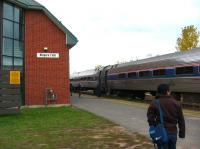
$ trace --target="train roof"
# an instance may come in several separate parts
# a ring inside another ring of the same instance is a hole
[[[163,55],[153,57],[139,60],[121,64],[112,65],[107,66],[109,70],[110,73],[117,73],[127,71],[141,70],[157,68],[168,67],[179,65],[191,65],[191,63],[197,63],[199,66],[200,62],[200,48],[195,48],[185,52],[179,52],[171,53]],[[84,76],[93,76],[98,74],[98,71],[100,71],[104,69],[106,67],[103,67],[98,70],[92,69],[80,72],[77,72],[70,75],[71,80],[72,79],[75,78],[79,78]]]
[[[81,72],[77,72],[70,75],[70,79],[77,78],[79,78],[83,76],[85,77],[86,76],[92,76],[97,74],[98,72],[98,71],[94,69],[90,69],[90,70],[83,71]]]
[[[184,52],[177,52],[163,55],[159,56],[157,56],[149,58],[139,60],[126,63],[115,65],[114,69],[115,68],[126,67],[128,66],[137,65],[148,63],[157,62],[161,61],[172,60],[172,59],[181,62],[179,61],[185,62],[200,61],[200,48],[195,48],[188,51]]]

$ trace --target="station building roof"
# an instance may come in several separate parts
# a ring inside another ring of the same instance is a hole
[[[49,10],[39,3],[34,0],[7,0],[7,1],[15,4],[25,9],[40,10],[44,12],[51,20],[53,22],[66,34],[67,42],[67,47],[72,48],[78,41],[76,37],[59,21]]]

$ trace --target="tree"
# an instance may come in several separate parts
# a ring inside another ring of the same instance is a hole
[[[194,27],[194,25],[189,25],[191,26],[187,26],[183,28],[182,27],[182,31],[181,38],[180,36],[177,40],[177,50],[182,51],[182,52],[187,51],[193,48],[196,48],[198,46],[199,38],[199,33],[197,29],[197,28]]]
[[[99,70],[104,66],[100,65],[96,65],[98,66],[95,66],[95,70]]]

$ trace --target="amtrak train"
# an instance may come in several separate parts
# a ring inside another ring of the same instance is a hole
[[[84,90],[93,90],[99,96],[103,93],[112,94],[110,93],[123,92],[131,93],[140,98],[144,98],[147,91],[153,95],[155,95],[158,84],[164,83],[169,84],[172,92],[180,99],[180,98],[187,101],[195,100],[195,102],[200,102],[200,48],[196,48],[186,52],[177,52],[145,59],[120,64],[105,66],[98,70],[93,69],[81,72],[75,73],[70,76],[70,80],[75,89],[76,89],[79,83]]]

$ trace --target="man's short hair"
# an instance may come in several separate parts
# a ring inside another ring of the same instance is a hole
[[[157,89],[157,93],[160,95],[166,95],[168,91],[169,93],[170,89],[170,88],[168,84],[160,84]]]

